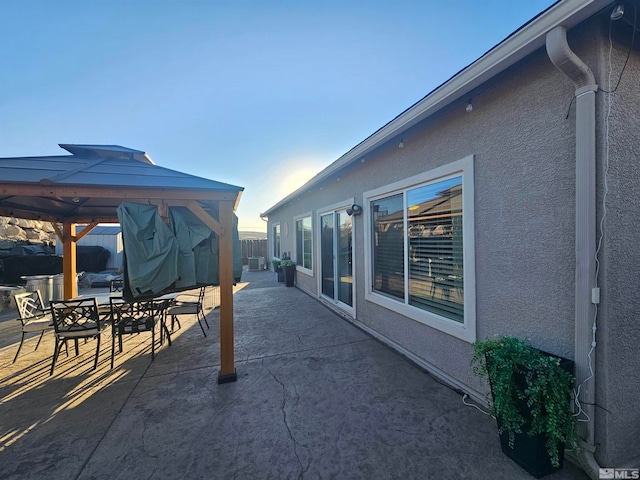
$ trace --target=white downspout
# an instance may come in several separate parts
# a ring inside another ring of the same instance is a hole
[[[596,225],[596,123],[595,98],[598,87],[593,74],[587,65],[573,53],[567,42],[565,26],[557,26],[546,34],[546,46],[548,55],[554,65],[568,77],[575,84],[576,114],[576,198],[575,241],[575,365],[576,385],[580,385],[580,394],[578,399],[588,419],[578,433],[584,440],[580,453],[583,465],[592,478],[598,478],[598,465],[593,456],[595,449],[594,422],[595,406],[595,311],[592,296],[595,285]]]

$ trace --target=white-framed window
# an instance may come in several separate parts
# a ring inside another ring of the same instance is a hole
[[[272,226],[273,249],[273,257],[280,258],[281,252],[281,238],[280,225],[281,224],[277,223]]]
[[[313,269],[313,229],[311,213],[294,218],[295,224],[295,261],[298,268],[299,269],[307,270],[310,274]]]
[[[364,194],[366,230],[368,234],[365,243],[367,265],[366,300],[383,306],[415,320],[470,342],[475,341],[475,276],[473,155],[441,167],[368,192]]]

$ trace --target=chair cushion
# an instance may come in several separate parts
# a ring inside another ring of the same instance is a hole
[[[87,328],[80,329],[76,327],[63,327],[57,331],[57,336],[60,338],[76,338],[89,337],[94,336],[99,334],[100,330],[98,325],[93,324],[96,325],[92,328],[88,328],[91,326],[87,326]]]
[[[117,325],[118,332],[122,334],[152,331],[155,325],[155,318],[148,316],[147,317],[137,318],[126,318],[120,321]]]
[[[24,322],[22,330],[25,332],[32,332],[45,330],[54,328],[51,317],[43,317]]]
[[[167,315],[193,314],[198,314],[198,304],[196,303],[194,304],[182,304],[171,307],[167,310]]]

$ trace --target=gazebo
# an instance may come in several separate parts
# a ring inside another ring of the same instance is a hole
[[[183,173],[156,165],[145,152],[120,146],[60,144],[71,155],[31,157],[0,158],[0,216],[6,216],[51,222],[63,246],[64,298],[69,299],[77,296],[76,278],[76,242],[100,223],[118,223],[116,209],[123,202],[138,203],[157,206],[160,217],[167,221],[170,207],[186,207],[219,236],[220,322],[220,340],[221,362],[218,383],[235,381],[233,322],[233,250],[232,246],[233,216],[244,188]],[[206,210],[217,210],[220,218],[214,219]],[[80,234],[76,234],[76,224],[87,224]]]

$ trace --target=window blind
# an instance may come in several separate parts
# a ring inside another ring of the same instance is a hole
[[[409,282],[409,304],[459,322],[464,322],[462,206],[462,186],[460,177],[456,177],[407,191],[407,229],[410,254],[408,260]]]
[[[372,281],[373,289],[385,294],[404,300],[404,231],[403,208],[403,197],[401,193],[393,196],[371,202],[373,233],[373,277]]]

